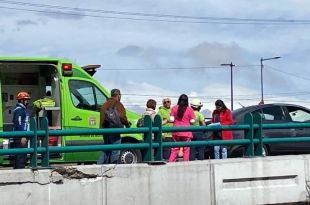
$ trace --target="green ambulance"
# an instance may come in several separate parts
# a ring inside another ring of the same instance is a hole
[[[100,65],[92,65],[81,67],[66,59],[56,58],[44,58],[0,57],[0,89],[1,93],[0,100],[0,131],[12,131],[12,116],[14,108],[16,104],[16,94],[20,91],[25,91],[31,94],[31,100],[29,104],[30,113],[38,119],[41,117],[47,117],[49,121],[49,129],[63,129],[68,130],[82,128],[99,128],[100,114],[99,110],[101,106],[109,97],[109,92],[101,86],[99,82],[92,77]],[[82,145],[103,144],[103,139],[101,135],[83,135],[79,136],[67,136],[61,137],[49,136],[49,146],[69,146]],[[93,163],[99,158],[99,152],[76,152],[74,153],[50,154],[51,162],[78,163]],[[129,150],[121,151],[120,160],[121,163],[137,163],[142,161],[142,156],[140,150]],[[140,143],[143,139],[141,134],[127,134],[122,137],[122,143]],[[33,106],[33,102],[39,99],[44,99],[48,92],[49,98],[53,100],[52,104],[47,102],[39,111]],[[127,116],[132,125],[135,125],[140,116],[126,109]],[[11,146],[13,140],[0,139],[0,149],[5,149]],[[0,158],[0,164],[4,165],[10,163],[11,156],[4,156]]]

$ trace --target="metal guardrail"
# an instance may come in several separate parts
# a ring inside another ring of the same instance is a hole
[[[220,145],[243,145],[245,149],[244,155],[248,157],[258,156],[262,156],[263,143],[278,143],[301,142],[310,142],[310,137],[299,137],[273,138],[263,138],[262,133],[263,129],[278,129],[301,128],[310,128],[310,123],[297,123],[275,124],[262,124],[262,120],[260,114],[246,114],[244,120],[244,124],[240,125],[193,126],[183,127],[166,127],[162,126],[162,122],[160,116],[156,115],[153,124],[149,116],[145,116],[144,123],[144,127],[138,128],[116,128],[94,129],[55,130],[48,130],[48,118],[43,118],[41,122],[41,129],[37,130],[37,124],[35,118],[31,118],[30,123],[30,131],[6,132],[0,132],[0,138],[13,138],[28,137],[30,140],[30,148],[22,148],[4,149],[0,150],[0,155],[30,154],[30,166],[34,169],[38,168],[38,154],[42,154],[41,167],[49,167],[49,153],[56,153],[77,152],[98,151],[119,150],[132,149],[140,149],[145,150],[143,157],[144,161],[161,161],[164,147],[198,146],[201,145],[209,146]],[[48,136],[59,136],[63,137],[77,135],[102,135],[111,133],[118,134],[140,133],[144,135],[144,143],[127,144],[93,145],[56,147],[48,146]],[[223,130],[244,130],[244,139],[224,140],[209,140],[185,142],[162,142],[162,133],[178,131],[220,131]],[[42,137],[42,146],[38,148],[37,138]],[[152,157],[152,149],[156,149],[155,155]]]

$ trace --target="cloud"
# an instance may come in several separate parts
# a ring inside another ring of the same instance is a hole
[[[144,62],[145,65],[150,65],[147,67],[156,67],[154,66],[162,67],[166,67],[168,62],[169,63],[175,59],[176,58],[180,59],[179,53],[177,53],[168,49],[161,47],[154,46],[148,47],[142,47],[133,45],[129,45],[119,49],[116,53],[121,57],[126,57],[126,60],[133,61],[137,61]]]
[[[175,65],[177,66],[181,64],[182,60],[180,54],[180,53],[168,49],[163,47],[155,46],[157,47],[150,47],[146,48],[144,53],[142,54],[141,58],[148,63],[152,67],[157,67],[161,68],[166,67],[171,67],[171,65]],[[175,60],[178,59],[177,61]]]
[[[130,45],[125,47],[124,47],[118,50],[117,53],[119,55],[125,57],[127,57],[140,56],[144,49],[138,46]]]
[[[204,42],[190,49],[189,50],[187,54],[190,58],[192,58],[195,63],[199,65],[219,65],[223,63],[227,63],[232,61],[235,63],[242,64],[247,61],[243,58],[244,54],[244,50],[236,43],[231,43],[230,45],[224,44],[217,42],[212,43],[206,42]]]
[[[137,113],[141,113],[145,108],[146,101],[151,98],[157,100],[157,108],[161,106],[162,96],[169,96],[172,100],[172,105],[176,104],[179,96],[183,93],[177,91],[172,87],[168,87],[156,86],[153,84],[147,82],[139,81],[126,81],[116,85],[114,81],[105,81],[104,86],[109,90],[115,87],[121,88],[122,94],[122,102],[124,103],[125,107]],[[188,95],[190,102],[192,98],[200,98],[203,104],[203,110],[202,110],[206,117],[210,117],[210,113],[214,108],[214,102],[218,99],[222,99],[225,103],[227,107],[231,108],[230,89],[226,84],[217,83],[214,83],[203,86],[200,91],[194,90],[184,93]],[[245,106],[255,105],[259,103],[261,98],[260,87],[254,88],[236,85],[234,87],[234,110]],[[304,96],[302,92],[299,96],[281,92],[276,93],[272,92],[265,92],[264,97],[266,103],[272,103],[291,102],[306,106],[310,105],[307,101],[303,102],[301,101]]]
[[[36,25],[38,24],[34,21],[30,20],[17,20],[16,23],[17,26],[21,26],[32,25]]]
[[[138,112],[138,113],[145,109],[146,103],[149,98],[154,99],[157,103],[157,109],[162,103],[162,97],[167,96],[171,98],[173,104],[176,104],[178,98],[180,94],[172,89],[167,88],[159,86],[156,86],[147,82],[135,81],[129,81],[121,82],[121,84],[117,84],[116,85],[114,81],[105,81],[104,86],[108,91],[116,87],[121,89],[122,95],[122,102],[124,103],[125,107],[129,108],[131,110]]]
[[[282,69],[281,68],[277,68],[272,66],[264,65],[263,74],[263,83],[266,90],[268,89],[271,90],[282,90],[283,87],[286,87],[286,91],[290,91],[293,87],[294,89],[297,87],[293,86],[296,82],[298,85],[298,81],[287,80],[289,76],[282,73],[281,72]]]
[[[224,84],[222,84],[218,82],[219,83],[213,83],[210,85],[203,87],[201,93],[203,93],[203,96],[202,101],[204,105],[204,108],[211,110],[215,109],[214,108],[214,102],[218,99],[219,99],[223,100],[227,107],[231,108],[231,92],[230,87]],[[240,86],[238,85],[234,85],[233,90],[234,88],[234,108],[238,108],[242,106],[239,104],[241,104],[245,106],[256,104],[259,102],[260,98],[260,90],[258,89],[253,89],[249,87]]]

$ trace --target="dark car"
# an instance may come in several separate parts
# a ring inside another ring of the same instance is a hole
[[[301,122],[310,122],[310,109],[298,105],[288,104],[265,104],[263,105],[257,105],[241,108],[233,111],[233,117],[237,125],[238,124],[243,124],[243,120],[246,113],[259,113],[262,117],[262,123],[265,124],[282,123]],[[301,142],[297,143],[282,143],[264,144],[263,151],[263,155],[275,155],[298,154],[305,154],[310,153],[310,142]],[[289,129],[263,129],[263,138],[272,138],[295,137],[310,137],[310,128],[291,128]],[[244,148],[238,145],[230,147],[229,156],[234,157],[242,156],[244,152]],[[244,131],[234,131],[233,133],[234,139],[240,139],[244,138]]]

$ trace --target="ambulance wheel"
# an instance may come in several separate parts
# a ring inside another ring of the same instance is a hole
[[[141,163],[142,161],[142,156],[140,150],[135,150],[129,149],[131,150],[122,150],[120,154],[119,163],[122,164],[130,164]]]

